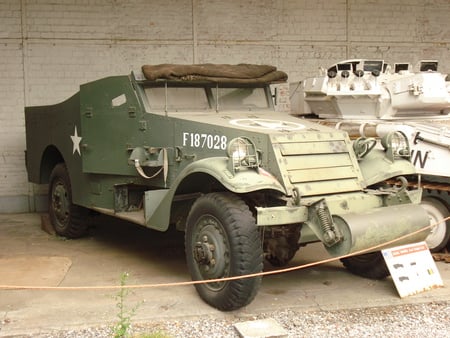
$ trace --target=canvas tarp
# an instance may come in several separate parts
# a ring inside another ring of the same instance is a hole
[[[261,84],[285,82],[287,79],[287,74],[276,69],[276,67],[267,65],[243,64],[232,65],[226,64],[199,64],[191,65],[169,64],[161,64],[157,65],[146,65],[142,66],[143,73],[146,79],[154,81],[160,79],[190,81],[208,81],[220,83],[236,83]]]

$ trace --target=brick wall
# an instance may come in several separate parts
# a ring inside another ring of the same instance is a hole
[[[114,74],[125,74],[145,63],[200,63],[204,62],[231,63],[247,62],[273,64],[286,71],[293,82],[316,74],[318,68],[346,58],[377,57],[392,61],[414,62],[426,58],[439,59],[443,72],[450,72],[450,27],[447,22],[450,5],[448,0],[307,0],[250,0],[246,1],[200,0],[0,0],[0,212],[15,212],[39,209],[34,196],[43,193],[43,188],[28,184],[24,163],[25,142],[23,109],[25,105],[53,104],[72,95],[81,83]]]

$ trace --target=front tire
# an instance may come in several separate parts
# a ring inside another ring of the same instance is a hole
[[[87,229],[86,219],[87,215],[87,210],[72,203],[72,195],[70,178],[65,164],[61,163],[55,166],[50,176],[49,193],[49,212],[50,220],[56,233],[60,236],[71,238],[78,238],[84,235]]]
[[[390,275],[388,268],[380,251],[375,252],[353,256],[341,259],[341,261],[346,268],[353,273],[357,275],[361,276],[365,278],[376,279],[383,279]]]
[[[437,198],[428,196],[422,199],[421,205],[427,212],[429,216],[430,220],[430,224],[437,224],[432,228],[430,233],[425,240],[430,251],[434,253],[438,252],[445,248],[450,238],[450,221],[444,221],[442,220],[449,216],[449,209],[445,203],[441,200]]]
[[[230,193],[212,193],[199,197],[193,205],[187,219],[187,225],[185,237],[185,245],[187,265],[193,281],[213,279],[257,273],[261,272],[263,268],[263,255],[260,237],[254,218],[245,202],[237,196]],[[220,310],[227,311],[238,309],[248,304],[254,299],[261,283],[261,276],[222,282],[214,282],[195,285],[198,293],[205,302]]]

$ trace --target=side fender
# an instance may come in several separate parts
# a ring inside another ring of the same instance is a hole
[[[196,161],[183,170],[181,174],[178,177],[180,181],[191,174],[201,172],[209,175],[213,177],[222,184],[230,191],[236,193],[245,193],[267,189],[276,190],[282,193],[286,194],[286,191],[276,178],[264,170],[259,168],[244,168],[234,173],[230,172],[228,164],[230,160],[226,157],[215,157]],[[177,187],[180,182],[176,182]]]
[[[184,179],[195,173],[202,173],[211,176],[219,182],[228,190],[235,193],[246,193],[261,190],[276,190],[286,195],[286,191],[276,178],[264,170],[257,168],[247,168],[235,173],[231,173],[228,169],[228,163],[229,159],[226,157],[217,157],[199,160],[189,165],[181,171],[169,189],[157,196],[152,196],[152,191],[146,192],[146,201],[145,212],[145,218],[146,226],[161,231],[167,230],[170,221],[171,207],[173,199],[178,188]]]
[[[413,164],[406,159],[398,159],[392,162],[385,155],[384,151],[377,149],[373,149],[369,154],[359,161],[359,165],[365,182],[368,187],[375,184],[397,176],[415,174],[416,170]]]

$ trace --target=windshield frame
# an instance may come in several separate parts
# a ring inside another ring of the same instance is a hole
[[[264,84],[250,84],[228,83],[219,83],[207,81],[188,81],[155,80],[157,81],[138,81],[140,93],[147,113],[164,114],[193,111],[198,112],[212,113],[237,111],[241,112],[274,110],[274,108],[271,91],[268,85]],[[259,94],[264,96],[258,98],[264,106],[262,107],[254,106],[250,107],[249,105],[240,107],[239,106],[229,107],[220,104],[220,94],[219,97],[219,102],[216,100],[217,94],[222,89],[228,88],[245,89],[257,89]],[[170,88],[202,88],[205,92],[205,98],[208,103],[208,107],[179,107],[171,108],[169,102]],[[151,103],[147,92],[149,88],[165,88],[165,101],[164,108],[160,107],[154,108]]]

